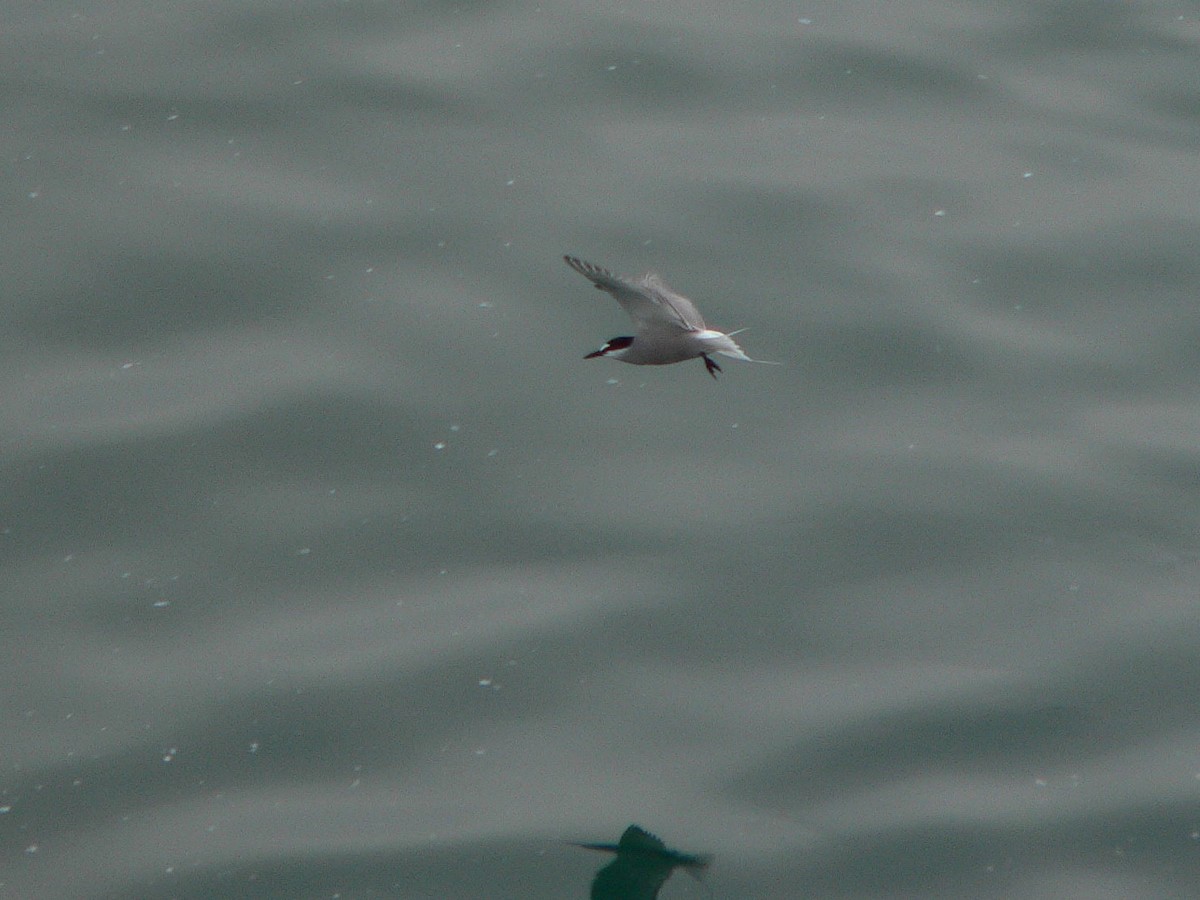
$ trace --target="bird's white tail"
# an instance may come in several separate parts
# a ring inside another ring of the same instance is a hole
[[[738,360],[771,365],[783,365],[779,362],[753,359],[747,355],[737,344],[732,337],[748,330],[748,328],[742,328],[727,333],[721,336],[727,339],[727,346],[716,346],[724,342],[714,342],[713,351]]]

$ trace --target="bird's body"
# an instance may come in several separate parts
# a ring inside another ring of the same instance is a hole
[[[636,279],[622,277],[572,256],[564,256],[568,265],[594,283],[595,287],[612,295],[632,319],[637,331],[637,335],[612,338],[599,350],[589,354],[585,358],[606,357],[637,365],[665,365],[701,357],[713,378],[720,368],[707,354],[716,353],[754,363],[735,342],[731,335],[708,328],[693,302],[671,289],[659,275],[648,272]]]

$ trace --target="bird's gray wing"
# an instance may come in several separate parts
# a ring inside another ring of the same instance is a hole
[[[571,256],[564,256],[564,260],[573,269],[586,277],[598,288],[611,294],[628,314],[639,330],[656,330],[667,329],[689,331],[704,328],[702,319],[690,301],[675,293],[656,275],[648,272],[636,281],[618,276],[603,268]]]
[[[639,284],[648,293],[652,294],[660,306],[668,308],[684,325],[687,330],[702,330],[706,328],[703,318],[691,300],[676,292],[658,275],[652,272],[647,272],[641,277]]]

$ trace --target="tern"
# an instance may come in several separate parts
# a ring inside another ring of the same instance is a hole
[[[590,280],[596,288],[610,293],[631,318],[637,330],[636,336],[619,336],[606,341],[602,348],[586,355],[585,359],[607,357],[636,365],[665,365],[700,357],[714,380],[722,369],[708,354],[715,353],[750,362],[765,362],[749,358],[731,337],[741,330],[728,334],[708,328],[692,301],[676,292],[657,274],[648,272],[634,280],[616,275],[603,268],[568,255],[563,258],[569,266]]]

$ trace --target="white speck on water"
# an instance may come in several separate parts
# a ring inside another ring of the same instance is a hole
[[[489,459],[495,457],[498,453],[498,449],[490,449],[486,455]]]
[[[448,429],[452,432],[458,432],[460,429],[460,425],[456,424],[452,424]]]
[[[483,301],[478,304],[479,308],[488,309],[492,308],[495,305],[489,301]]]
[[[616,65],[609,65],[611,66],[606,66],[606,71],[613,72],[611,71],[616,71],[617,67]]]
[[[946,217],[946,209],[938,209],[932,214],[936,217]]]
[[[27,193],[27,197],[30,199],[38,199],[40,196],[40,190],[34,190]]]
[[[12,805],[4,805],[0,807],[0,814],[6,814],[12,810]]]
[[[439,451],[445,449],[446,443],[440,441],[433,444],[434,449]]]
[[[128,370],[134,367],[134,363],[130,362],[126,362],[121,365],[121,370]]]
[[[611,385],[616,385],[620,383],[619,379],[615,378],[610,378],[606,380],[606,384]]]
[[[162,761],[165,763],[170,763],[174,761],[175,757],[178,753],[178,747],[172,747],[167,750],[162,757]]]
[[[506,181],[506,186],[512,187],[515,183],[515,179],[510,179]]]
[[[1022,177],[1026,179],[1032,178],[1034,173],[1030,171],[1028,171],[1023,173]]]
[[[37,853],[39,849],[39,845],[37,843],[28,845],[25,849],[25,853],[30,854]]]
[[[798,20],[799,24],[804,25],[812,25],[812,20],[808,18],[799,18]]]
[[[171,601],[167,600],[158,600],[151,605],[155,608],[165,608],[170,606]]]
[[[311,554],[312,550],[308,547],[304,547],[297,550],[297,556],[303,556]]]
[[[491,678],[482,678],[478,680],[478,685],[482,687],[487,687],[491,686],[493,682]]]
[[[257,741],[252,741],[249,746],[248,752],[252,754],[256,754],[260,747],[260,743]]]

